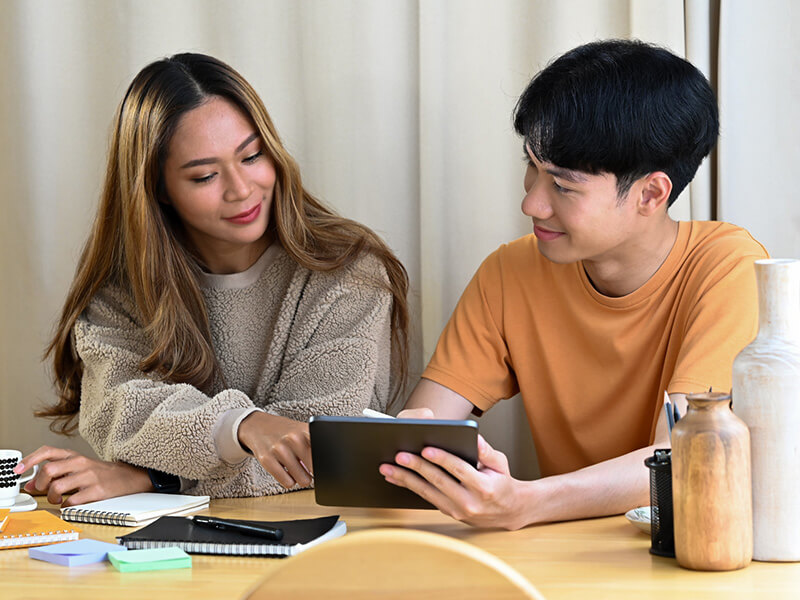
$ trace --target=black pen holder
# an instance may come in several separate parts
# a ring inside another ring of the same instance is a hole
[[[652,457],[648,457],[644,462],[649,469],[650,477],[651,546],[650,552],[655,555],[675,558],[672,487],[671,449],[657,449]]]

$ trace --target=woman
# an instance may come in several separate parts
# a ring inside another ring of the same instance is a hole
[[[407,274],[387,246],[370,229],[334,214],[303,189],[297,165],[285,150],[264,106],[253,88],[231,67],[207,55],[183,54],[149,64],[134,78],[118,110],[100,206],[47,356],[52,356],[59,402],[36,413],[54,419],[51,428],[65,434],[78,430],[103,460],[98,461],[58,448],[42,447],[23,459],[18,471],[48,460],[26,490],[48,492],[48,500],[73,505],[122,494],[155,489],[225,497],[263,495],[311,484],[312,466],[307,421],[312,414],[357,415],[366,407],[384,409],[392,392],[402,389],[407,369]]]

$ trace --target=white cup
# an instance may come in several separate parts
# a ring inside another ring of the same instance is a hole
[[[13,472],[14,466],[15,468],[22,458],[22,454],[19,450],[5,449],[0,449],[0,508],[5,508],[13,506],[20,492],[21,485],[29,481],[35,477],[38,471],[38,465],[34,466],[30,474],[23,477]]]

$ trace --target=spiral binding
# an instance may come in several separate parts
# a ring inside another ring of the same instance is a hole
[[[134,522],[133,516],[129,513],[110,511],[101,511],[72,508],[67,508],[62,510],[61,515],[63,519],[70,521],[107,525],[128,526]]]
[[[176,546],[191,554],[203,554],[249,556],[284,556],[294,554],[292,545],[280,544],[237,544],[187,541],[189,540],[178,540],[160,541],[152,540],[122,540],[123,545],[130,550],[139,549],[148,549],[170,547]]]
[[[48,544],[57,542],[70,541],[78,539],[79,533],[74,530],[54,530],[31,533],[25,533],[17,535],[6,535],[0,534],[0,548],[10,548]]]

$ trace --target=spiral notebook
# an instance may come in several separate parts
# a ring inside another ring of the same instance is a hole
[[[209,496],[198,496],[158,493],[136,493],[61,509],[61,518],[70,521],[122,526],[141,526],[152,522],[159,517],[167,515],[182,515],[208,508]]]
[[[346,533],[346,524],[336,516],[275,522],[236,520],[230,519],[235,522],[278,528],[283,529],[283,537],[280,542],[267,542],[262,538],[232,531],[203,528],[196,525],[189,518],[168,516],[160,518],[153,523],[133,533],[117,537],[117,541],[129,549],[159,548],[176,546],[191,554],[206,554],[285,557],[294,555],[322,542],[342,536]]]
[[[43,545],[67,541],[78,540],[80,529],[72,526],[56,516],[44,510],[35,510],[28,512],[14,513],[9,516],[7,524],[4,530],[0,535],[0,548],[18,548]]]

